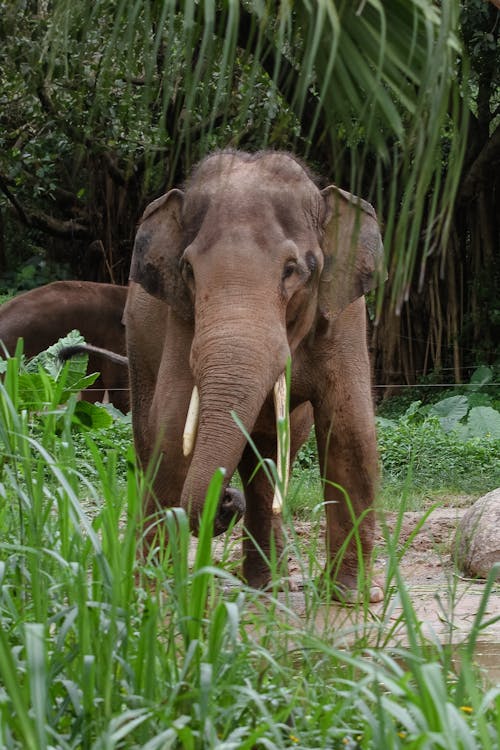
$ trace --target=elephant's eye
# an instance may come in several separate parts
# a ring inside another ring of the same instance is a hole
[[[295,271],[296,271],[297,267],[297,263],[294,261],[287,261],[287,262],[284,267],[282,275],[282,279],[283,281],[292,276]]]

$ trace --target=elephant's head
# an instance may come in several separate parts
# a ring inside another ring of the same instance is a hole
[[[342,309],[372,288],[379,265],[382,245],[375,212],[369,204],[333,186],[320,190],[303,166],[291,155],[269,151],[252,155],[239,152],[220,152],[206,158],[195,170],[184,192],[174,189],[147,206],[137,234],[130,277],[152,295],[168,302],[177,316],[194,324],[190,365],[200,396],[199,424],[195,448],[181,498],[181,506],[190,509],[191,526],[195,532],[209,481],[216,467],[224,465],[228,479],[236,469],[246,442],[230,413],[235,411],[249,433],[286,362],[303,340],[321,326],[322,336]],[[215,528],[220,532],[229,524],[231,504],[226,493]]]

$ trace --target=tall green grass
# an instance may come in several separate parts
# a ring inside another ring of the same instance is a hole
[[[97,448],[90,433],[75,439],[73,423],[74,401],[54,416],[50,394],[30,410],[15,408],[19,385],[17,363],[12,359],[0,390],[0,747],[14,750],[139,748],[146,750],[229,748],[248,750],[255,748],[498,748],[500,733],[500,697],[498,687],[488,687],[474,665],[475,644],[484,626],[493,577],[488,584],[470,635],[461,648],[459,669],[449,648],[427,641],[398,569],[398,538],[388,533],[387,601],[375,614],[365,601],[356,610],[332,608],[325,601],[317,558],[322,539],[311,539],[305,552],[287,519],[288,551],[298,558],[303,577],[304,599],[287,589],[258,592],[245,587],[231,571],[229,542],[224,547],[215,566],[210,534],[223,476],[217,472],[209,489],[196,550],[193,555],[187,519],[181,509],[166,509],[154,556],[141,552],[142,517],[141,501],[146,481],[136,469],[132,450],[126,455],[126,478],[117,471],[117,451]],[[392,620],[392,596],[395,592],[404,610],[398,622]],[[82,438],[88,444],[88,467],[79,454]]]

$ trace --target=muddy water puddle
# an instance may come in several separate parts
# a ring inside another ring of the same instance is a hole
[[[498,581],[484,603],[485,583],[462,579],[457,572],[453,557],[453,539],[457,523],[464,510],[455,508],[439,508],[432,513],[418,533],[413,534],[422,514],[418,512],[405,513],[399,536],[399,544],[408,546],[399,561],[399,571],[404,582],[422,637],[431,642],[456,647],[458,660],[459,644],[465,643],[476,626],[477,613],[483,609],[479,636],[475,651],[476,662],[485,672],[487,680],[492,684],[500,684],[500,581]],[[372,646],[408,646],[408,639],[401,601],[396,591],[391,597],[388,604],[371,605],[369,610],[335,604],[323,605],[316,600],[312,613],[303,589],[308,582],[302,580],[300,570],[308,570],[307,565],[300,565],[293,552],[289,560],[289,571],[296,590],[278,595],[284,609],[278,616],[288,619],[294,628],[306,628],[318,636],[323,636],[336,646],[349,648],[361,635]],[[306,522],[296,522],[294,528],[305,549],[311,544],[311,539],[323,536],[325,526],[318,527]],[[377,575],[382,581],[386,577],[388,562],[381,535],[380,550],[375,566]],[[315,567],[320,572],[325,559],[320,544]],[[387,516],[386,521],[391,528],[396,524],[396,516]],[[237,560],[240,554],[235,532],[234,556]]]
[[[500,593],[497,587],[484,603],[484,584],[462,581],[454,586],[453,593],[448,596],[440,580],[433,584],[408,586],[408,592],[420,636],[428,642],[445,646],[449,644],[456,656],[452,659],[459,667],[461,646],[466,644],[475,626],[477,612],[484,607],[479,636],[474,649],[474,663],[483,671],[486,682],[492,685],[500,684]],[[362,636],[368,645],[378,648],[405,647],[410,644],[401,601],[396,593],[387,606],[382,604],[371,605],[369,609],[350,607],[334,603],[318,606],[312,614],[308,612],[303,591],[297,591],[279,596],[288,612],[292,612],[296,627],[302,625],[321,637],[322,633],[338,647],[348,648]]]
[[[474,652],[474,664],[481,669],[486,681],[492,686],[500,684],[500,642],[479,641],[476,645]],[[460,667],[460,657],[458,654],[454,659],[456,666]]]

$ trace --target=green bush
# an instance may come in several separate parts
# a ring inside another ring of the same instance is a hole
[[[410,474],[413,486],[418,490],[432,492],[444,490],[466,493],[486,492],[500,485],[500,439],[472,437],[464,440],[456,431],[445,432],[437,418],[429,417],[419,424],[412,423],[403,417],[394,425],[378,424],[378,442],[383,474],[384,483],[406,483]]]
[[[495,375],[490,368],[481,367],[475,371],[469,384],[458,393],[438,397],[434,390],[434,399],[424,404],[419,400],[408,401],[408,395],[398,397],[389,406],[386,402],[376,418],[378,442],[382,479],[380,499],[389,508],[399,507],[404,496],[407,509],[418,509],[427,498],[445,494],[474,495],[483,494],[500,485],[500,414],[497,408],[500,404],[498,387],[489,385]],[[303,518],[310,517],[312,510],[321,502],[322,490],[314,433],[299,451],[293,472],[289,502],[293,513]],[[409,395],[414,396],[416,391],[411,390]]]
[[[494,377],[491,368],[480,367],[473,374],[468,388],[425,405],[419,400],[407,405],[404,412],[396,418],[387,418],[387,410],[383,410],[384,416],[377,416],[378,442],[383,474],[383,492],[386,498],[396,499],[404,490],[410,501],[441,492],[465,494],[482,494],[500,485],[500,414],[495,407],[498,403],[498,388],[487,387]]]

